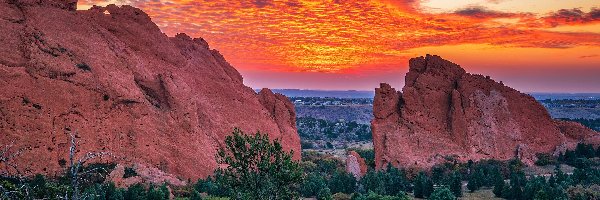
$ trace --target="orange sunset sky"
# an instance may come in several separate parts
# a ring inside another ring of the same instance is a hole
[[[290,88],[336,90],[344,89],[372,90],[381,82],[387,82],[400,89],[403,85],[409,58],[428,54],[437,54],[464,67],[468,72],[489,75],[493,78],[521,91],[530,92],[600,92],[600,2],[596,0],[382,0],[255,0],[249,1],[205,0],[80,0],[78,9],[87,9],[92,5],[129,4],[140,8],[147,12],[163,31],[170,36],[183,32],[193,37],[201,37],[207,40],[212,48],[218,49],[232,65],[242,73],[245,83],[254,88]]]

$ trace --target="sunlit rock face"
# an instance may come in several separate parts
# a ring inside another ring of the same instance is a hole
[[[536,153],[555,153],[575,146],[580,141],[599,144],[600,134],[578,124],[553,120],[543,106],[532,97],[497,82],[486,76],[467,73],[459,66],[438,56],[426,55],[428,56],[410,59],[409,71],[406,76],[406,84],[401,92],[384,83],[376,91],[373,108],[374,116],[372,127],[376,157],[376,166],[380,169],[389,163],[395,166],[426,168],[442,162],[456,160],[464,162],[469,160],[492,159],[505,160],[517,157],[527,164],[533,164],[536,159]]]
[[[14,160],[21,172],[28,174],[42,173],[51,175],[64,172],[65,162],[68,158],[69,133],[75,133],[79,144],[78,158],[88,151],[99,151],[110,152],[114,157],[107,157],[103,160],[131,166],[141,164],[184,179],[204,177],[212,173],[217,166],[215,159],[216,151],[226,136],[236,127],[248,133],[259,131],[269,134],[271,138],[280,140],[286,150],[294,150],[296,160],[300,155],[300,144],[295,125],[294,107],[285,96],[271,93],[267,88],[258,94],[243,84],[242,76],[228,63],[218,51],[212,50],[202,38],[191,38],[185,34],[169,37],[162,33],[159,29],[143,11],[129,6],[94,7],[84,11],[75,11],[76,2],[71,0],[58,1],[0,0],[0,84],[0,144],[14,143],[13,147],[23,149],[23,153]]]

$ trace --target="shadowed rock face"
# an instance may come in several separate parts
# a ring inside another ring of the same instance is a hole
[[[427,168],[451,158],[461,161],[488,159],[505,160],[518,157],[528,164],[534,164],[536,153],[553,153],[574,147],[579,140],[599,144],[599,134],[578,124],[553,120],[543,106],[533,98],[484,76],[466,73],[461,67],[437,56],[427,56],[410,59],[409,71],[406,75],[406,84],[401,92],[384,83],[376,90],[373,108],[374,116],[372,126],[377,167],[380,168],[390,163],[396,166]]]
[[[112,161],[127,165],[142,164],[185,179],[204,177],[212,173],[217,166],[214,157],[225,136],[231,133],[235,126],[248,133],[260,131],[280,140],[286,150],[294,150],[297,160],[300,155],[299,137],[296,132],[294,107],[285,96],[273,93],[265,88],[259,95],[243,84],[242,76],[215,50],[211,50],[202,38],[193,39],[183,33],[171,38],[162,33],[145,12],[130,6],[118,6],[97,7],[84,11],[75,11],[76,0],[0,0],[0,84],[0,144],[14,143],[15,148],[25,148],[24,153],[15,161],[22,172],[29,174],[39,173],[50,174],[63,173],[64,161],[68,159],[68,132],[76,132],[79,143],[79,156],[89,151],[107,151],[116,156]]]

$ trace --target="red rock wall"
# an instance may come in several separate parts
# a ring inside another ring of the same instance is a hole
[[[568,124],[553,120],[543,106],[532,97],[522,93],[486,77],[467,73],[459,66],[434,55],[410,59],[409,70],[406,76],[406,84],[400,93],[386,83],[376,90],[374,102],[374,118],[372,125],[377,168],[380,168],[390,163],[396,166],[426,168],[449,159],[457,159],[461,161],[487,159],[507,160],[517,156],[528,164],[534,164],[536,152],[552,153],[563,150],[562,146],[573,146],[580,141],[596,142],[599,134],[576,124]],[[573,133],[575,128],[579,133]]]
[[[186,179],[208,176],[217,166],[214,157],[225,136],[231,133],[235,126],[248,133],[260,131],[282,141],[284,148],[295,151],[295,157],[299,158],[300,144],[295,125],[295,114],[293,104],[285,97],[265,89],[259,95],[243,84],[242,76],[215,50],[211,50],[202,38],[193,39],[183,33],[171,38],[165,35],[142,10],[128,6],[95,7],[86,11],[75,11],[72,0],[52,1],[10,0],[0,0],[0,92],[0,144],[14,143],[16,148],[25,148],[24,152],[16,161],[26,174],[40,173],[51,174],[62,173],[64,169],[59,160],[68,158],[68,132],[76,132],[80,144],[79,155],[89,151],[109,151],[116,156],[115,161],[125,164],[143,164]]]

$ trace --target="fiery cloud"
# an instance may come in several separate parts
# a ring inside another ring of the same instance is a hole
[[[592,8],[590,12],[586,13],[577,7],[573,9],[562,9],[556,12],[555,12],[548,16],[542,19],[551,26],[554,27],[561,25],[570,24],[568,25],[577,24],[600,23],[600,8]]]
[[[501,48],[546,48],[561,49],[585,46],[600,47],[600,34],[591,32],[557,32],[545,28],[567,25],[589,24],[598,22],[600,10],[595,8],[587,13],[578,8],[559,10],[552,13],[516,13],[492,10],[482,6],[472,6],[451,12],[431,13],[420,8],[421,0],[331,0],[325,1],[303,0],[263,0],[241,1],[215,0],[145,0],[113,1],[87,0],[79,3],[82,8],[88,7],[92,4],[121,3],[133,4],[147,12],[168,36],[183,32],[196,37],[202,37],[226,56],[229,61],[241,70],[259,70],[275,72],[383,73],[413,55],[411,50],[418,48],[470,44],[492,45]],[[505,2],[494,0],[487,3],[498,4]]]
[[[485,19],[494,18],[506,18],[523,17],[518,14],[501,12],[487,9],[487,8],[479,6],[474,6],[476,7],[469,7],[455,11],[454,14],[456,14],[462,16]]]

